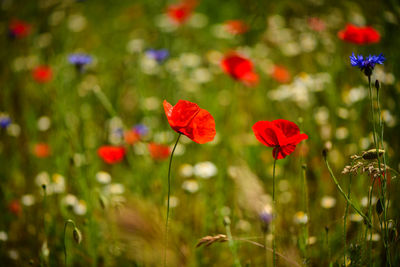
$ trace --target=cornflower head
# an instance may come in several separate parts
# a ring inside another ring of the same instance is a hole
[[[6,129],[11,123],[12,122],[10,117],[9,115],[4,113],[0,113],[0,128]]]
[[[377,56],[375,55],[368,55],[370,56],[364,58],[362,55],[355,56],[354,51],[350,57],[350,62],[353,67],[359,67],[361,71],[363,71],[366,76],[371,76],[373,70],[376,64],[382,64],[386,60],[382,53]]]
[[[93,59],[91,55],[80,53],[76,53],[74,54],[70,54],[68,57],[68,62],[71,64],[75,65],[78,70],[82,72],[84,66],[91,63]]]
[[[156,61],[159,63],[161,63],[168,58],[169,54],[168,50],[164,49],[157,50],[155,49],[149,49],[146,51],[146,55],[147,57]]]

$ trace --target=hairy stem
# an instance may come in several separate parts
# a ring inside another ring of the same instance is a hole
[[[178,143],[181,136],[181,134],[179,133],[176,141],[170,156],[168,174],[168,182],[167,209],[166,215],[165,234],[165,242],[164,261],[164,266],[166,266],[167,260],[168,239],[168,225],[169,219],[170,203],[171,181],[170,183],[171,179],[171,169],[173,156]]]
[[[64,250],[64,254],[65,266],[67,266],[67,256],[66,239],[66,232],[68,224],[72,224],[75,229],[76,227],[75,222],[70,219],[69,219],[65,222],[64,229],[64,236],[63,240]]]
[[[275,235],[276,217],[276,208],[275,189],[275,175],[276,163],[279,151],[280,150],[276,149],[276,155],[274,156],[273,173],[273,196],[272,194],[274,211],[275,218],[273,218],[272,224],[272,228],[273,254],[273,266],[275,267],[276,265],[276,239]]]

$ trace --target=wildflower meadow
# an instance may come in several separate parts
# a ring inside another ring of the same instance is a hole
[[[147,1],[42,0],[34,1],[1,0],[0,5],[0,209],[0,266],[351,266],[400,266],[400,194],[400,134],[400,4],[396,1],[326,0],[234,1],[189,0]]]

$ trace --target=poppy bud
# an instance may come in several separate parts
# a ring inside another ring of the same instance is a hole
[[[327,158],[328,150],[324,148],[322,151],[322,155],[324,158],[325,160]]]
[[[81,243],[82,239],[82,235],[79,229],[75,227],[74,226],[73,233],[73,237],[76,243],[79,244]]]
[[[378,92],[380,88],[380,84],[379,80],[376,80],[375,83],[375,87],[377,90]]]
[[[106,198],[102,195],[100,195],[99,198],[99,202],[102,209],[105,210],[107,206],[108,202]]]
[[[231,221],[229,217],[227,216],[225,216],[223,220],[225,226],[229,226],[231,223]]]
[[[378,199],[377,203],[376,204],[376,211],[378,215],[381,215],[383,211],[382,202],[381,204],[381,199]]]

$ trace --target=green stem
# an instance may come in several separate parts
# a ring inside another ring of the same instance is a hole
[[[309,220],[309,210],[308,205],[309,207],[308,198],[308,188],[307,183],[306,170],[307,166],[304,164],[303,163],[302,170],[302,179],[303,183],[302,187],[303,201],[303,208]],[[305,224],[304,224],[302,228],[303,228],[304,256],[304,262],[307,262],[308,253],[307,252],[308,232],[308,223],[307,223]]]
[[[107,97],[98,85],[92,89],[92,90],[103,106],[112,117],[117,116],[117,112],[114,109],[111,103]]]
[[[273,194],[272,196],[273,200],[274,214],[276,215],[276,208],[275,189],[275,177],[276,163],[279,151],[277,148],[276,151],[274,158],[273,171]],[[274,217],[272,221],[272,227],[273,253],[273,266],[275,267],[276,265],[276,239],[275,234],[276,218],[277,216]]]
[[[70,219],[69,219],[65,222],[64,229],[64,236],[63,240],[64,248],[64,252],[65,266],[67,266],[67,257],[66,240],[66,232],[68,224],[71,223],[75,229],[76,227],[75,222]]]
[[[45,238],[45,242],[47,242],[47,232],[46,214],[47,209],[48,211],[47,204],[47,188],[45,184],[42,185],[43,193],[43,229]],[[47,266],[48,264],[48,257],[42,252],[41,251],[40,257],[41,261],[41,265],[42,265],[44,261],[44,266]]]
[[[368,217],[359,210],[350,199],[343,190],[333,173],[333,172],[327,160],[327,156],[325,155],[323,155],[324,160],[330,174],[337,188],[342,195],[354,210],[364,219],[365,223],[366,223],[371,227],[373,226],[371,222]]]
[[[267,247],[267,231],[264,231],[263,235],[264,247],[265,248],[264,255],[264,266],[267,267],[268,265],[268,250],[266,249]]]
[[[224,220],[225,227],[228,239],[228,243],[233,255],[234,261],[234,266],[237,267],[241,267],[241,265],[237,255],[236,247],[235,242],[232,236],[230,226],[230,222],[227,222],[227,220]]]
[[[389,246],[389,238],[387,214],[389,201],[385,201],[389,199],[387,196],[388,192],[387,191],[387,171],[386,158],[383,139],[384,133],[384,128],[381,111],[379,89],[377,89],[377,102],[380,133],[379,139],[380,139],[381,146],[384,152],[382,156],[383,160],[384,169],[382,173],[381,166],[378,152],[378,148],[377,146],[378,163],[378,167],[380,172],[381,184],[382,203],[383,211],[384,223],[385,230],[384,234],[386,241],[384,241],[386,252],[387,261],[389,266],[391,266],[391,260]]]
[[[179,133],[176,141],[170,156],[169,166],[168,173],[168,187],[167,206],[167,211],[165,229],[165,242],[164,261],[164,266],[166,266],[167,258],[168,238],[168,224],[169,220],[170,200],[170,193],[171,189],[170,182],[171,178],[170,178],[172,162],[173,156],[178,143],[181,136],[181,134]]]
[[[347,224],[347,218],[348,214],[349,204],[350,203],[346,202],[346,205],[344,217],[344,231],[343,235],[344,239],[344,257],[343,255],[344,265],[342,266],[346,266],[346,261],[347,247],[347,232],[346,228]],[[350,200],[351,188],[352,178],[352,174],[350,173],[349,183],[348,190],[348,195],[347,195]],[[352,168],[354,162],[352,160],[351,164]]]

